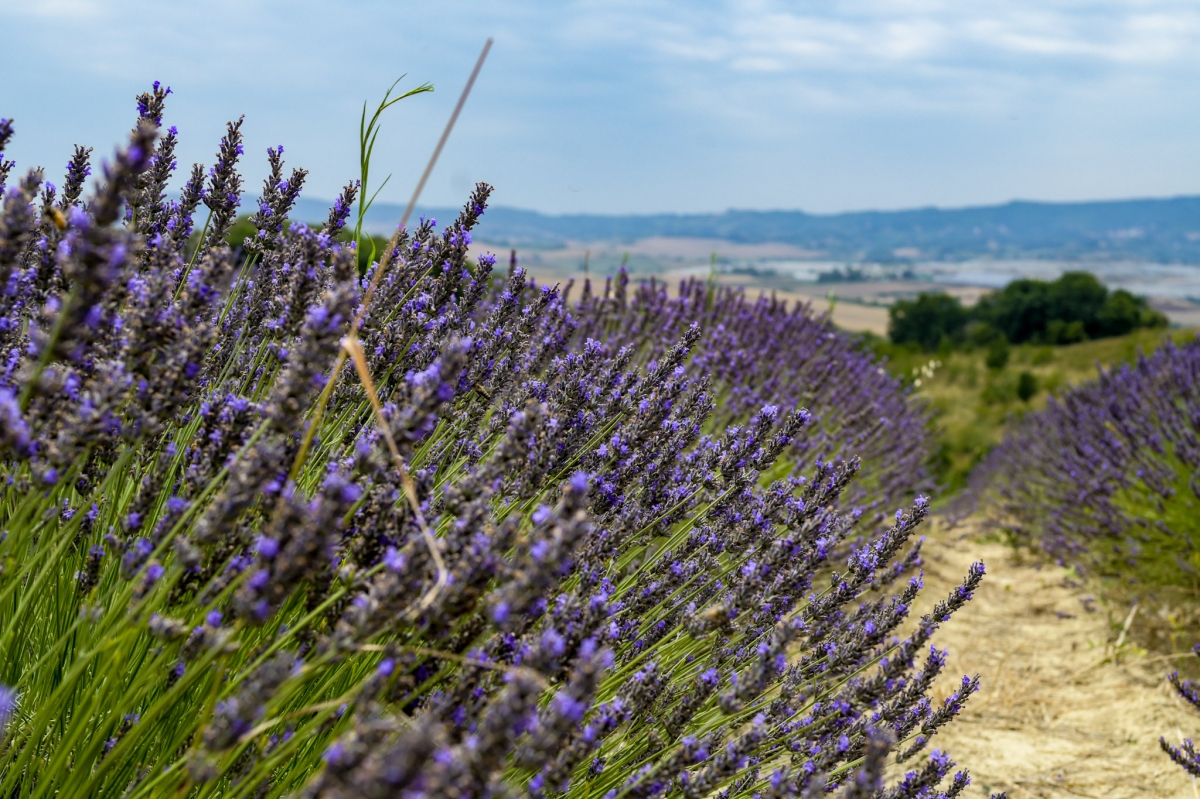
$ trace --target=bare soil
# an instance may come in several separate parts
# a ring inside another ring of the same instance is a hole
[[[950,528],[935,520],[927,534],[924,601],[928,607],[960,581],[973,560],[984,560],[988,573],[975,599],[940,630],[934,641],[950,651],[947,679],[939,687],[941,697],[954,688],[962,674],[981,674],[982,686],[958,718],[932,741],[972,773],[973,783],[966,795],[974,798],[1006,790],[1010,799],[1076,797],[1200,797],[1200,788],[1159,749],[1160,735],[1173,742],[1200,732],[1200,718],[1174,692],[1166,678],[1176,656],[1148,653],[1128,644],[1126,614],[1117,615],[1092,600],[1086,588],[1071,580],[1066,570],[1019,558],[1008,545],[983,538],[971,524]]]

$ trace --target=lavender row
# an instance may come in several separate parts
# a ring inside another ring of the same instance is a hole
[[[1195,603],[1196,539],[1200,529],[1200,337],[1180,347],[1168,341],[1151,355],[1139,357],[1136,363],[1103,372],[1098,379],[1051,400],[1044,411],[1026,417],[977,471],[965,507],[984,506],[993,521],[1020,545],[1032,547],[1095,578],[1119,600],[1138,600],[1151,616],[1163,599]],[[1176,747],[1163,739],[1160,747],[1192,776],[1200,776],[1200,755],[1189,738]],[[1170,680],[1183,699],[1200,709],[1200,686],[1175,672]]]
[[[842,500],[877,525],[889,511],[934,488],[928,466],[931,448],[928,410],[868,352],[805,304],[790,305],[764,294],[750,301],[741,288],[718,288],[694,278],[683,281],[673,293],[655,279],[631,287],[624,270],[596,293],[586,279],[571,312],[578,321],[577,338],[602,340],[614,347],[629,347],[640,362],[652,362],[694,324],[703,331],[687,366],[690,375],[709,378],[719,399],[713,427],[742,423],[765,405],[783,407],[804,406],[813,414],[807,434],[788,450],[787,459],[804,469],[857,456],[863,462],[860,473]]]
[[[1163,581],[1190,585],[1194,568],[1187,560],[1196,526],[1193,514],[1186,512],[1200,496],[1200,343],[1198,339],[1180,346],[1167,342],[1150,356],[1141,355],[1135,363],[1103,371],[1098,379],[1050,400],[1045,410],[1025,417],[974,474],[969,501],[987,507],[998,524],[1021,544],[1039,548],[1059,562],[1109,577],[1166,561],[1175,575],[1158,575]]]
[[[91,151],[78,148],[61,191],[32,171],[5,192],[0,219],[0,439],[4,477],[0,506],[0,794],[7,796],[606,796],[740,796],[955,797],[970,780],[928,743],[979,686],[975,677],[937,703],[929,690],[947,662],[930,638],[970,597],[984,575],[981,563],[929,615],[908,618],[920,588],[918,526],[928,510],[922,497],[859,545],[847,544],[857,514],[837,509],[860,464],[849,455],[865,422],[847,416],[810,444],[808,411],[765,402],[792,389],[756,388],[696,349],[706,318],[682,320],[667,340],[630,347],[580,333],[590,322],[551,288],[530,291],[520,270],[497,282],[491,256],[468,260],[471,232],[484,212],[490,188],[480,183],[458,218],[439,232],[433,219],[402,233],[360,284],[353,247],[336,243],[358,191],[349,184],[319,230],[285,221],[306,177],[273,150],[252,236],[237,262],[224,242],[240,197],[241,122],[231,123],[212,167],[193,166],[178,200],[167,199],[177,131],[160,129],[167,88],[138,97],[139,123],[85,205],[80,203]],[[884,786],[885,759],[894,755],[911,769]],[[783,459],[790,450],[822,457],[802,471]],[[0,121],[0,153],[13,133]],[[872,419],[871,405],[846,399]]]

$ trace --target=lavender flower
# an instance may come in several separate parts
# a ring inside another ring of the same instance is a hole
[[[1178,765],[1194,777],[1200,776],[1200,755],[1191,739],[1185,739],[1178,746],[1170,744],[1165,738],[1160,738],[1160,747],[1167,756]],[[1169,676],[1169,680],[1178,695],[1194,708],[1200,710],[1200,686],[1194,681],[1183,679],[1177,670]],[[1200,643],[1193,648],[1195,655],[1200,656]]]
[[[330,210],[329,216],[321,232],[330,237],[336,236],[343,228],[349,216],[358,193],[360,185],[358,181],[353,181],[345,186]]]
[[[8,174],[15,165],[15,161],[3,159],[3,153],[9,142],[14,134],[14,130],[12,120],[7,118],[0,118],[0,192],[4,191]]]
[[[76,205],[82,193],[85,181],[91,174],[90,158],[93,148],[75,145],[75,151],[66,168],[66,177],[58,202],[58,208],[64,212]]]
[[[223,241],[233,223],[236,210],[241,202],[242,179],[236,168],[237,160],[244,152],[241,129],[244,116],[227,124],[227,132],[220,145],[216,162],[209,170],[208,187],[202,199],[212,213],[205,245],[211,247]]]
[[[268,149],[268,160],[270,164],[270,173],[264,182],[263,192],[259,200],[259,208],[250,221],[257,232],[256,236],[246,238],[245,245],[248,251],[255,253],[274,248],[283,230],[284,221],[296,200],[303,185],[308,170],[294,169],[288,179],[283,178],[282,147]]]
[[[0,736],[2,736],[5,728],[15,713],[18,705],[18,694],[14,689],[6,685],[0,684]]]

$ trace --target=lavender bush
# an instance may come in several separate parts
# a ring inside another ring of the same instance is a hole
[[[438,233],[431,219],[397,235],[361,285],[353,247],[336,244],[358,190],[350,184],[319,230],[285,221],[305,178],[275,150],[244,260],[235,262],[223,240],[240,198],[241,121],[230,124],[212,168],[193,167],[177,200],[166,199],[177,133],[161,131],[165,87],[139,97],[139,122],[84,206],[79,202],[91,152],[77,149],[61,192],[33,171],[7,190],[0,219],[3,486],[0,531],[0,795],[8,797],[762,796],[955,797],[969,781],[943,752],[923,750],[979,684],[970,678],[939,704],[928,695],[946,660],[929,638],[970,596],[984,574],[981,563],[927,616],[905,623],[921,585],[914,531],[928,510],[923,498],[837,561],[855,519],[837,504],[859,467],[855,459],[822,460],[803,475],[786,465],[810,453],[851,452],[880,412],[858,397],[825,440],[805,441],[808,412],[756,404],[791,391],[724,368],[712,347],[692,355],[713,310],[681,320],[671,341],[623,347],[618,334],[578,341],[595,314],[576,315],[554,288],[527,289],[522,272],[494,281],[490,255],[470,264],[466,251],[491,189],[480,183],[456,221]],[[886,757],[917,765],[884,783]],[[210,211],[199,235],[192,220],[202,203]],[[13,131],[0,121],[0,146]]]
[[[1142,617],[1154,619],[1153,604],[1195,607],[1200,553],[1200,342],[1199,338],[1179,347],[1168,341],[1151,355],[1139,357],[1136,363],[1102,373],[1098,379],[1051,400],[1046,409],[1023,420],[974,475],[972,502],[984,501],[996,522],[1020,544],[1038,548],[1059,561],[1100,579],[1103,587],[1120,602],[1136,601],[1151,607]],[[1176,748],[1163,739],[1160,744],[1171,758],[1195,776],[1200,776],[1200,757],[1189,739]],[[1183,699],[1200,708],[1200,687],[1175,673],[1170,680]],[[1181,630],[1167,631],[1175,639]]]
[[[1168,342],[1149,356],[1140,356],[1136,363],[1103,372],[1098,379],[1051,399],[1045,411],[1026,416],[974,474],[970,502],[988,507],[994,519],[1017,543],[1038,548],[1059,561],[1100,577],[1149,590],[1161,588],[1193,589],[1200,561],[1196,548],[1200,515],[1200,342],[1199,338],[1180,347]]]
[[[585,279],[580,300],[571,306],[578,325],[576,340],[596,339],[615,347],[628,347],[643,360],[657,359],[695,324],[703,331],[687,366],[690,375],[712,381],[716,404],[710,425],[714,430],[745,421],[765,405],[808,408],[813,414],[805,436],[798,439],[785,455],[789,463],[807,466],[858,457],[863,463],[859,474],[840,499],[875,525],[885,520],[887,510],[907,503],[933,487],[928,465],[931,450],[928,413],[880,363],[851,338],[837,332],[827,317],[816,317],[806,305],[791,306],[764,294],[751,303],[740,288],[717,288],[696,279],[685,280],[672,295],[663,284],[653,280],[631,288],[625,271],[607,282],[599,295]]]

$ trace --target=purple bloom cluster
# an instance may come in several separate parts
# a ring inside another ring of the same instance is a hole
[[[1174,762],[1194,777],[1200,777],[1200,753],[1191,739],[1186,739],[1177,746],[1171,744],[1164,738],[1160,738],[1160,747]],[[1188,704],[1200,711],[1200,685],[1195,681],[1183,679],[1177,671],[1170,675],[1169,680],[1176,691]],[[1200,643],[1192,650],[1200,657]]]
[[[284,222],[304,174],[284,178],[278,149],[254,221],[263,241],[238,260],[224,241],[239,198],[240,121],[231,124],[207,181],[197,165],[177,202],[164,199],[175,133],[159,136],[166,89],[139,97],[139,125],[86,206],[35,204],[43,179],[35,172],[7,192],[0,218],[0,269],[8,286],[0,310],[0,464],[0,602],[12,609],[0,621],[0,796],[170,795],[748,797],[956,797],[969,779],[928,743],[979,686],[973,678],[938,706],[929,693],[947,658],[930,640],[983,580],[982,564],[928,614],[912,619],[925,497],[884,515],[924,486],[922,415],[869,358],[808,312],[687,286],[673,299],[654,286],[571,302],[556,288],[531,286],[520,268],[497,279],[492,256],[470,259],[467,251],[492,189],[481,183],[451,225],[400,230],[360,284],[354,248],[336,241],[358,187],[349,185],[320,231]],[[887,788],[884,763],[890,756],[914,766]],[[203,200],[212,213],[198,237],[192,216]]]

